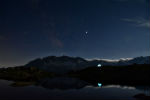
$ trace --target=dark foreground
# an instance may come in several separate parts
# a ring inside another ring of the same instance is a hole
[[[75,71],[71,71],[67,73],[63,74],[57,74],[52,72],[48,72],[45,70],[41,70],[35,67],[28,67],[20,66],[22,67],[5,68],[1,68],[0,71],[0,79],[12,80],[21,81],[36,81],[44,78],[61,77],[73,77],[78,78],[80,79],[89,81],[94,82],[100,81],[105,83],[109,82],[110,83],[119,83],[140,84],[149,84],[150,82],[150,65],[145,64],[139,65],[134,64],[136,65],[124,66],[104,66],[100,67],[100,68],[95,66],[86,68],[81,70]]]
[[[1,68],[0,71],[0,79],[7,80],[11,81],[12,83],[8,85],[16,88],[21,87],[37,86],[52,90],[56,89],[65,91],[63,92],[64,94],[66,90],[78,89],[78,91],[86,88],[87,89],[87,87],[91,86],[93,87],[89,89],[94,89],[92,93],[98,93],[94,90],[97,88],[100,89],[100,88],[109,86],[113,87],[109,92],[112,91],[117,91],[115,87],[112,86],[116,86],[120,88],[125,87],[129,89],[137,89],[134,87],[141,87],[139,86],[146,87],[144,90],[150,89],[149,88],[150,80],[150,69],[149,65],[144,64],[142,65],[138,65],[134,64],[136,65],[126,66],[105,66],[98,68],[100,67],[89,67],[85,69],[77,71],[71,71],[67,73],[63,74],[58,74],[50,72],[48,72],[44,70],[37,69],[36,67],[29,67],[27,68],[23,66],[22,67],[8,68]],[[133,98],[132,99],[136,98],[137,99],[147,100],[150,99],[148,95],[150,94],[148,90],[148,94],[139,92],[131,93]],[[102,97],[93,97],[93,99],[99,99]],[[104,93],[107,98],[107,92],[105,91]],[[104,88],[100,90],[102,92],[99,92],[103,94],[102,90],[104,89]],[[73,95],[71,94],[67,94],[67,93],[63,95]],[[33,87],[32,87],[31,91],[34,91]],[[48,97],[46,98],[51,98],[51,97],[52,96]],[[85,90],[89,92],[90,90]],[[56,98],[58,99],[62,98],[61,97],[61,95],[60,98]],[[125,98],[125,97],[123,95],[122,97]],[[120,91],[124,91],[124,89]],[[53,99],[55,99],[54,95]],[[128,98],[126,98],[126,99],[130,99]],[[53,92],[55,91],[50,91]],[[121,97],[119,98],[122,99]],[[85,98],[80,98],[83,99]]]

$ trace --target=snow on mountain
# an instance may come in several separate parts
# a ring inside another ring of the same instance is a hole
[[[30,62],[24,66],[31,67],[35,67],[46,70],[52,72],[61,73],[65,73],[69,71],[75,70],[79,70],[83,69],[87,67],[94,66],[98,66],[96,65],[101,64],[103,67],[103,65],[120,66],[136,64],[150,64],[150,56],[145,57],[141,57],[131,58],[115,60],[103,59],[97,59],[89,60],[78,57],[61,56],[60,57],[52,56],[48,56],[50,57],[40,58],[39,58]]]

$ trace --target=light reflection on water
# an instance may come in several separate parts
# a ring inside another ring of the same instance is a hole
[[[125,89],[136,89],[136,88],[131,86],[127,86],[115,85],[108,85],[103,87],[104,88],[112,88],[112,87]]]
[[[145,89],[148,94],[150,90],[149,87],[141,86],[137,87],[129,86],[111,85],[104,85],[101,87],[91,85],[93,84],[88,84],[88,83],[81,80],[69,78],[59,78],[57,79],[50,79],[42,80],[36,85],[32,85],[24,87],[13,87],[9,85],[13,83],[14,82],[4,80],[0,80],[0,98],[9,99],[16,98],[27,99],[31,98],[36,99],[59,99],[61,98],[66,100],[73,99],[101,99],[99,98],[106,99],[129,99],[127,100],[131,99],[132,100],[134,95],[140,93],[145,93]],[[98,83],[101,84],[102,86],[102,83]]]
[[[98,83],[98,87],[102,87],[102,83]]]

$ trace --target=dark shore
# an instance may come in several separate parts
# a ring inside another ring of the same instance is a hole
[[[125,66],[104,66],[100,67],[94,66],[86,68],[81,70],[75,71],[71,71],[67,73],[63,74],[57,74],[52,72],[48,72],[45,70],[41,70],[35,67],[26,67],[22,66],[18,67],[2,68],[0,70],[0,79],[12,80],[19,81],[35,81],[39,80],[43,78],[60,77],[73,77],[77,78],[93,83],[101,82],[105,84],[109,83],[130,84],[149,84],[150,82],[150,67],[148,64],[144,64],[140,65],[134,64],[135,65]]]

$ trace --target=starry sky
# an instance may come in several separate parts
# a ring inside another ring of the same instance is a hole
[[[12,66],[24,64],[33,59],[39,57],[43,57],[53,55],[60,56],[64,55],[71,56],[79,56],[85,58],[96,58],[109,59],[130,58],[140,56],[149,56],[150,46],[150,12],[150,0],[0,0],[0,66]]]

